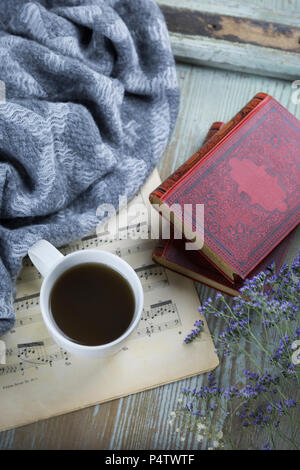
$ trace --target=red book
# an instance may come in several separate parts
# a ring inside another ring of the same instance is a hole
[[[193,252],[185,250],[185,242],[182,240],[176,240],[172,238],[169,240],[161,240],[155,249],[152,256],[154,261],[173,271],[190,278],[195,281],[207,285],[228,295],[233,296],[239,295],[239,290],[243,285],[243,281],[239,280],[233,284],[232,282],[228,280],[203,257],[199,251]],[[274,262],[275,264],[275,271],[278,273],[284,262],[285,257],[291,244],[295,234],[295,229],[255,268],[251,274],[252,276],[266,269]],[[209,130],[204,142],[205,143],[220,129],[226,124],[220,122],[214,122]]]
[[[227,124],[221,129],[183,165],[154,191],[150,194],[150,202],[167,218],[180,230],[184,221],[184,232],[191,241],[195,236],[198,241],[202,241],[201,227],[197,226],[193,211],[186,211],[185,204],[204,204],[204,243],[200,253],[233,284],[247,277],[298,224],[300,219],[299,194],[299,170],[297,164],[300,146],[300,122],[273,98],[263,93],[259,93]]]
[[[152,256],[154,261],[173,271],[183,275],[195,281],[206,285],[231,296],[235,296],[239,295],[239,289],[243,286],[244,280],[236,281],[234,284],[225,277],[216,269],[202,256],[200,251],[185,251],[185,241],[172,239],[170,240],[161,240],[155,249]],[[274,261],[275,264],[275,271],[278,273],[283,264],[287,253],[295,234],[295,229],[252,271],[250,278],[262,271],[266,270]]]

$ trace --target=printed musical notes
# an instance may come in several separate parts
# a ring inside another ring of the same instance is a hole
[[[38,322],[42,321],[42,318],[40,314],[38,313],[34,315],[27,315],[23,317],[17,318],[15,322],[14,328],[18,328],[24,326],[25,326]]]
[[[140,278],[144,291],[144,308],[141,321],[124,348],[114,356],[107,359],[95,360],[85,360],[70,355],[59,347],[50,336],[42,317],[39,304],[39,292],[42,279],[28,258],[24,259],[23,268],[17,282],[17,297],[15,301],[16,322],[14,328],[1,338],[6,344],[6,364],[0,364],[0,430],[21,425],[118,397],[123,396],[213,368],[217,365],[217,359],[214,353],[214,347],[207,330],[205,339],[194,344],[193,348],[185,347],[182,339],[199,317],[198,307],[199,301],[192,282],[154,264],[152,260],[152,253],[157,242],[148,236],[148,222],[142,213],[139,218],[129,213],[124,217],[123,208],[118,216],[121,223],[117,236],[112,236],[105,224],[95,233],[60,248],[62,253],[66,255],[76,250],[101,249],[110,251],[123,258],[130,264]],[[132,203],[137,203],[150,209],[148,195],[160,182],[158,174],[154,173],[140,193],[129,205],[129,211]],[[158,233],[158,227],[154,227],[154,233]]]
[[[28,343],[18,344],[13,348],[8,348],[7,355],[8,360],[6,364],[0,366],[0,376],[10,374],[20,373],[24,374],[27,369],[33,368],[37,369],[41,366],[47,366],[52,367],[55,362],[65,360],[63,361],[68,361],[70,355],[65,351],[57,346],[51,338],[47,338],[42,341],[36,341]]]
[[[6,355],[10,357],[10,358],[14,356],[19,358],[20,357],[24,355],[30,355],[38,353],[40,353],[40,349],[38,349],[42,347],[45,348],[53,347],[54,346],[58,348],[58,347],[52,338],[48,337],[44,338],[37,341],[33,341],[28,343],[22,343],[18,344],[14,347],[7,349],[6,354]]]
[[[143,229],[147,229],[147,235],[148,233],[147,222],[140,222],[142,223],[133,224],[125,227],[121,227],[117,235],[110,234],[110,232],[106,230],[99,233],[95,233],[85,237],[78,241],[66,246],[60,247],[62,254],[66,255],[78,250],[95,249],[108,249],[113,253],[121,257],[126,257],[149,250],[153,249],[153,240],[147,237],[147,238],[139,241],[139,237],[143,235]],[[20,282],[31,282],[37,279],[41,279],[41,275],[33,266],[29,258],[27,256],[23,261],[23,268],[19,275],[18,280]]]
[[[14,306],[16,315],[16,319],[13,332],[15,331],[15,329],[42,321],[42,319],[39,308],[39,292],[34,294],[25,296],[15,299]]]
[[[141,320],[140,324],[136,332],[135,337],[150,336],[156,333],[159,333],[165,330],[180,326],[181,324],[181,320],[177,308],[176,304],[171,300],[168,300],[153,304],[147,309],[144,309]]]
[[[152,265],[142,266],[136,269],[135,270],[141,281],[145,292],[146,291],[152,290],[158,287],[164,287],[169,284],[166,272],[164,268],[160,266],[155,264],[150,264]]]
[[[21,298],[17,298],[14,303],[15,310],[16,314],[22,311],[27,310],[27,311],[34,308],[39,307],[39,293],[36,293],[31,295],[25,296]]]

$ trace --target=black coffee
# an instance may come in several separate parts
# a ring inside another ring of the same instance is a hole
[[[135,307],[135,301],[134,294],[130,285],[121,275],[106,265],[95,263],[85,263],[73,267],[63,273],[53,286],[50,297],[51,312],[55,322],[62,332],[72,341],[84,345],[93,346],[106,344],[116,339],[126,331],[133,318]]]

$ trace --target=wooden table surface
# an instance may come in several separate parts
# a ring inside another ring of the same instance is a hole
[[[182,387],[193,386],[200,386],[205,377],[201,375],[106,403],[39,422],[23,427],[0,433],[0,449],[167,449],[200,449],[201,445],[190,435],[182,435],[169,427],[170,413],[178,407],[177,401]],[[160,176],[164,178],[190,156],[200,146],[211,123],[216,120],[227,121],[250,99],[258,92],[262,91],[271,94],[300,119],[300,106],[292,102],[293,89],[288,81],[182,64],[177,64],[178,77],[181,93],[181,102],[179,115],[173,136],[159,166]],[[236,383],[238,379],[238,366],[243,366],[236,357],[232,362],[222,362],[216,371],[221,383]],[[213,290],[199,286],[198,290],[201,303],[209,295],[215,295]],[[207,318],[212,333],[219,330],[218,320]],[[247,440],[242,435],[238,438],[240,448],[248,448]],[[270,0],[274,5],[281,6],[292,3],[282,0]],[[298,247],[294,243],[294,250]]]

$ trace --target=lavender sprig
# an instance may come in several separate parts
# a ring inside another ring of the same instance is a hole
[[[194,339],[199,338],[201,334],[204,330],[204,322],[201,320],[197,320],[194,324],[194,326],[195,328],[191,330],[191,331],[186,337],[183,342],[187,344],[193,341]]]
[[[200,314],[207,317],[214,315],[223,325],[221,332],[214,338],[219,353],[224,355],[223,363],[226,368],[227,356],[242,354],[251,366],[251,370],[245,368],[236,385],[219,385],[217,379],[213,374],[209,374],[207,384],[194,389],[186,388],[182,390],[182,407],[177,416],[184,417],[184,428],[196,433],[196,437],[202,444],[206,438],[208,448],[234,448],[234,442],[228,437],[234,422],[239,422],[242,430],[247,433],[249,429],[267,429],[269,436],[268,442],[254,442],[254,448],[265,450],[276,448],[274,436],[288,443],[288,448],[300,448],[300,425],[295,416],[295,409],[300,403],[300,348],[297,360],[293,359],[300,335],[300,251],[292,266],[284,265],[278,274],[274,274],[274,266],[245,282],[239,296],[228,302],[225,296],[218,293],[213,301],[210,297],[199,309]],[[184,341],[188,344],[199,337],[203,328],[203,322],[199,320]],[[219,421],[214,433],[206,420],[205,431],[202,424],[208,414],[212,414],[213,418],[212,423]],[[223,436],[221,446],[216,434]],[[285,421],[285,432],[280,430]],[[227,423],[222,429],[221,423]],[[214,447],[214,441],[219,444]]]

